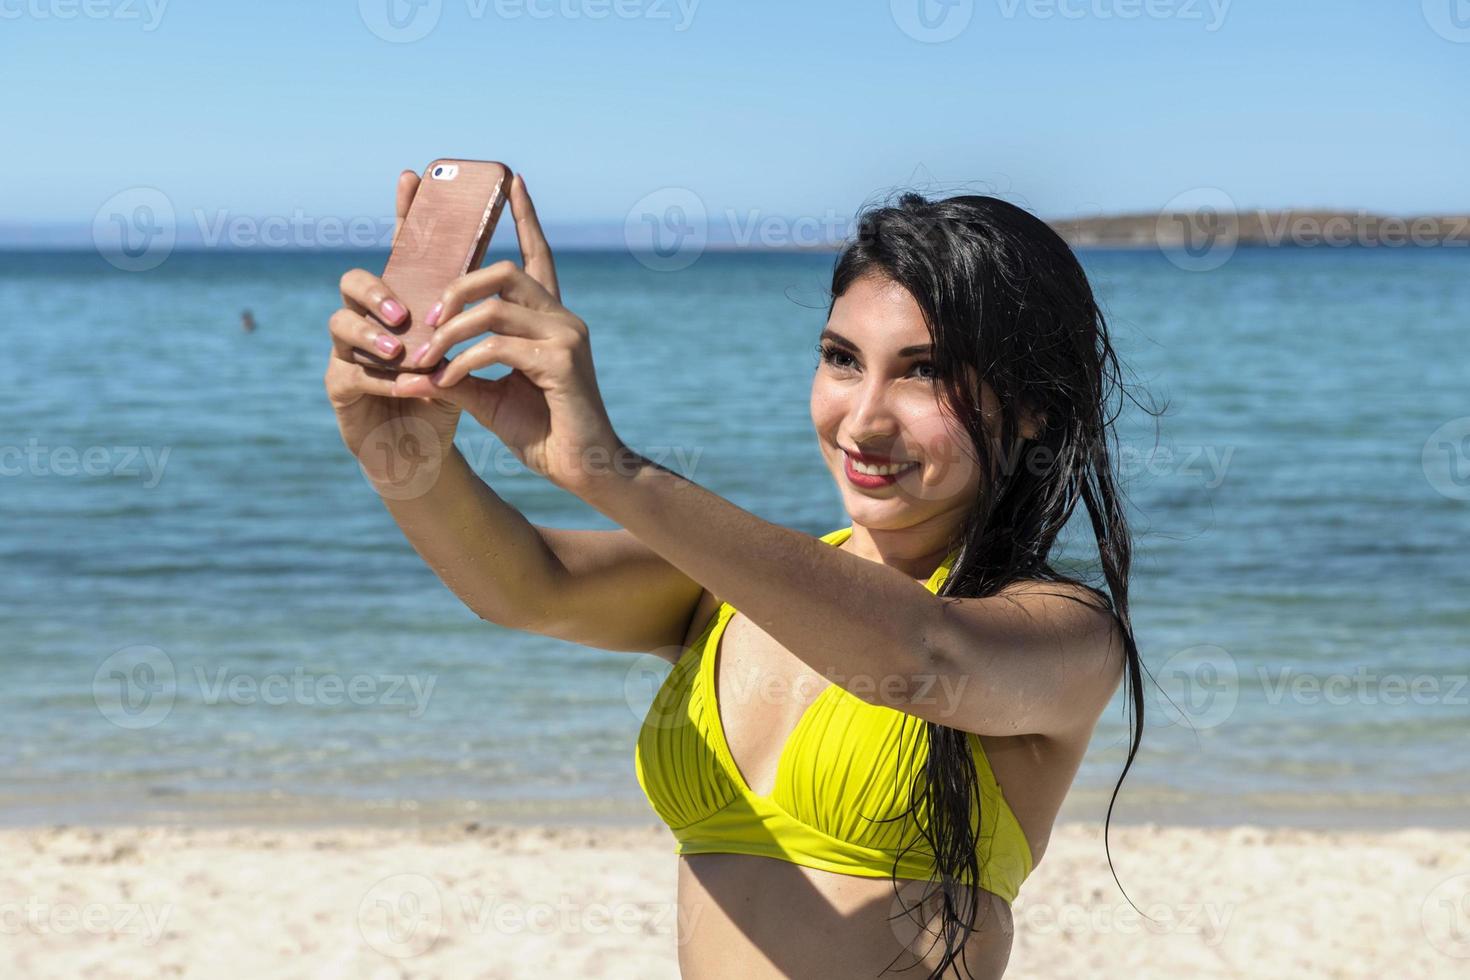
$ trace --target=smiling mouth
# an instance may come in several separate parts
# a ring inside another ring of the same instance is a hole
[[[918,466],[918,462],[895,462],[878,464],[864,461],[847,450],[842,449],[847,466],[852,472],[865,477],[876,478],[893,478]]]

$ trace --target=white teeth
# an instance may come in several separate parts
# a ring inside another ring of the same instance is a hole
[[[870,465],[859,461],[848,455],[850,461],[854,471],[864,475],[883,476],[892,475],[907,469],[916,464],[910,463],[885,465],[881,466]]]

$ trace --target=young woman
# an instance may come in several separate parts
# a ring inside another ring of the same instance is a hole
[[[1011,948],[1010,902],[1040,857],[1098,718],[1126,675],[1133,718],[1129,765],[1143,729],[1139,658],[1128,615],[1129,538],[1107,451],[1109,395],[1119,367],[1085,274],[1064,242],[1036,217],[991,197],[929,201],[915,194],[868,212],[837,260],[810,408],[822,456],[841,492],[850,524],[818,538],[771,524],[639,456],[620,441],[599,394],[586,323],[561,305],[554,263],[522,179],[510,191],[523,263],[500,262],[457,280],[431,312],[435,340],[405,352],[391,330],[405,310],[379,278],[359,269],[343,276],[326,384],[344,439],[420,556],[482,619],[604,649],[654,652],[675,664],[645,722],[635,751],[640,785],[679,843],[680,971],[689,980],[735,977],[852,978],[915,967],[927,976],[1001,976]],[[621,531],[576,531],[532,525],[473,473],[451,442],[460,412],[469,412],[535,472],[609,516]],[[1092,521],[1108,593],[1066,577],[1047,563],[1055,538],[1080,502]],[[350,359],[353,347],[430,366],[460,342],[475,342],[431,375],[367,371]],[[398,182],[398,214],[405,214],[418,180],[406,171]],[[495,363],[514,369],[493,382],[469,373]]]

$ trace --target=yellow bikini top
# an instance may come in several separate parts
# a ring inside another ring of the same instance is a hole
[[[825,687],[803,715],[780,753],[774,791],[758,796],[744,782],[725,739],[716,699],[715,662],[722,634],[736,609],[723,602],[705,629],[664,680],[641,727],[634,756],[638,781],[654,811],[673,830],[679,854],[732,853],[771,857],[822,870],[865,877],[891,877],[906,879],[929,880],[934,874],[933,855],[910,815],[893,820],[910,808],[912,781],[922,771],[928,748],[924,722],[893,708],[870,704],[835,684]],[[978,735],[969,734],[981,795],[978,858],[982,888],[1010,902],[1034,866],[1028,843],[993,774]],[[935,593],[947,576],[957,552],[950,552],[925,585]],[[852,534],[851,526],[824,534],[822,540],[837,547]],[[978,825],[972,804],[971,827]]]

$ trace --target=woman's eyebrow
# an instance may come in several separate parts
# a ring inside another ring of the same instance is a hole
[[[854,352],[859,352],[859,348],[849,340],[830,328],[826,328],[818,339],[830,339]],[[898,353],[898,357],[909,357],[931,353],[933,345],[931,344],[914,345],[901,349]]]

